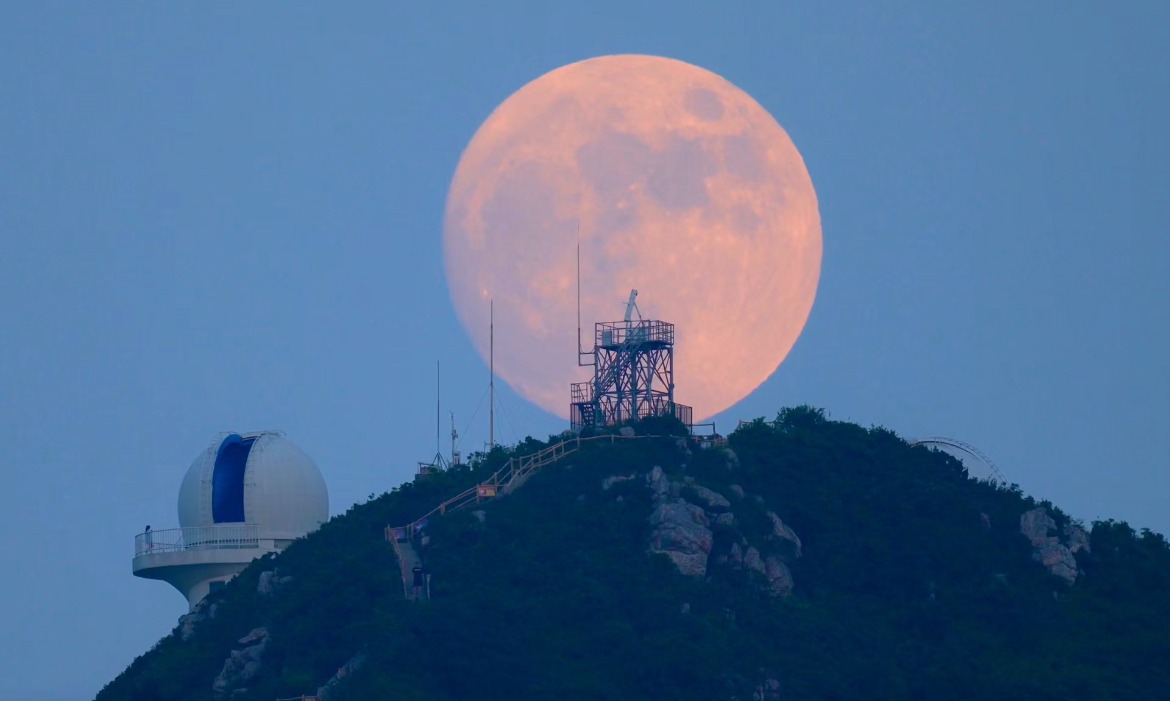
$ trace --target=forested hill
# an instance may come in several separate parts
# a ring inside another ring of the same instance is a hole
[[[409,523],[446,498],[483,480],[514,455],[531,454],[547,444],[534,440],[476,457],[471,465],[416,480],[349,510],[278,556],[258,560],[101,691],[98,701],[297,698],[533,701],[859,699],[1167,699],[1170,692],[1170,551],[1163,536],[1114,521],[1076,525],[1056,507],[1007,488],[969,479],[954,457],[908,444],[890,431],[828,420],[821,411],[800,407],[739,428],[724,446],[706,447],[674,436],[582,444],[582,449],[542,469],[513,493],[431,520],[422,557],[432,577],[430,600],[408,602],[386,526]],[[639,434],[660,436],[677,428],[661,421],[635,426]]]

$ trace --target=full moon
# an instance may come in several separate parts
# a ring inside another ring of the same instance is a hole
[[[477,350],[487,359],[489,301],[495,300],[494,364],[498,375],[528,400],[561,417],[568,417],[570,383],[591,378],[590,369],[577,366],[577,243],[579,239],[582,341],[586,351],[592,347],[594,322],[622,320],[630,289],[637,289],[641,316],[675,323],[675,401],[693,406],[696,421],[714,415],[751,393],[779,367],[804,327],[816,294],[822,255],[822,237],[816,195],[806,167],[793,142],[771,115],[746,93],[713,72],[673,59],[640,55],[616,55],[590,59],[558,68],[528,83],[497,107],[477,131],[459,161],[446,201],[443,254],[453,303]]]

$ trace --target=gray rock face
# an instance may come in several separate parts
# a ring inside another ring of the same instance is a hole
[[[1065,530],[1065,541],[1071,553],[1075,554],[1083,550],[1085,553],[1091,553],[1090,541],[1088,533],[1082,528],[1071,523],[1066,525]]]
[[[659,501],[649,518],[652,529],[650,551],[666,554],[674,563],[682,574],[692,576],[705,576],[713,539],[706,514],[701,508],[683,501],[663,498]]]
[[[754,571],[762,575],[766,576],[766,567],[762,559],[758,550],[754,547],[748,547],[743,557],[743,567],[749,570]]]
[[[728,499],[721,494],[705,487],[697,484],[689,487],[706,510],[719,512],[730,510],[731,505]]]
[[[1075,583],[1078,573],[1078,568],[1074,553],[1082,550],[1090,552],[1088,535],[1081,527],[1070,524],[1065,528],[1066,544],[1062,544],[1058,537],[1049,535],[1056,527],[1055,522],[1044,507],[1038,507],[1023,513],[1020,519],[1020,532],[1028,538],[1033,548],[1032,559],[1042,565],[1052,574],[1071,584]]]
[[[753,690],[752,701],[779,701],[782,699],[781,692],[781,684],[776,678],[770,677],[761,681]]]
[[[205,620],[214,619],[218,609],[218,602],[212,603],[209,599],[205,598],[198,603],[194,609],[187,614],[181,615],[178,621],[179,634],[182,641],[187,642],[193,637],[199,624]]]
[[[486,523],[486,511],[480,509],[470,512],[471,516],[481,523]]]
[[[769,593],[773,596],[788,597],[794,588],[794,582],[790,571],[780,559],[774,556],[768,556],[765,560],[765,575],[768,580]]]
[[[257,593],[266,596],[270,596],[278,594],[282,586],[293,580],[292,576],[280,576],[278,568],[273,570],[262,572],[258,578]]]
[[[735,516],[730,512],[725,512],[717,515],[715,519],[715,524],[724,527],[733,527],[735,524]]]
[[[735,496],[739,499],[743,499],[745,496],[745,492],[741,485],[734,484],[729,486],[729,491]]]
[[[243,649],[233,650],[225,661],[221,671],[214,681],[212,688],[217,696],[222,696],[239,688],[253,678],[260,669],[262,655],[268,643],[269,635],[268,629],[262,627],[254,629],[238,641]]]
[[[1061,578],[1071,584],[1075,583],[1077,576],[1077,564],[1075,558],[1069,548],[1062,544],[1057,543],[1048,543],[1036,549],[1032,556],[1034,560],[1040,563],[1052,574]]]
[[[605,478],[602,482],[602,487],[603,491],[607,491],[616,484],[635,479],[635,475],[632,474],[627,476],[619,475],[613,475]]]
[[[782,521],[778,515],[771,511],[767,511],[766,514],[772,522],[773,526],[772,537],[778,538],[790,542],[794,548],[796,557],[802,557],[802,544],[800,539],[794,531]]]
[[[1050,530],[1054,530],[1056,526],[1055,522],[1044,507],[1038,507],[1022,513],[1020,520],[1020,532],[1028,538],[1034,547],[1039,547],[1050,542],[1048,534]]]
[[[624,426],[619,429],[619,434],[624,437],[633,437],[636,435],[636,431],[632,427]]]
[[[735,567],[741,567],[743,564],[743,551],[738,543],[734,543],[731,548],[728,555],[729,562]]]
[[[666,477],[664,472],[660,466],[654,466],[646,478],[648,487],[655,493],[656,497],[660,497],[667,494],[670,488],[670,482]]]

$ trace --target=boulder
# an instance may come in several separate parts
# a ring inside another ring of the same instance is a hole
[[[725,512],[717,515],[714,522],[717,525],[725,527],[733,527],[735,524],[735,516],[730,512]]]
[[[1069,548],[1059,543],[1048,543],[1036,549],[1032,558],[1043,565],[1052,574],[1065,580],[1070,584],[1074,584],[1077,577],[1077,564],[1075,558]]]
[[[741,485],[734,484],[729,486],[729,491],[739,499],[743,499],[745,496],[745,492]]]
[[[762,575],[767,576],[766,567],[762,559],[758,550],[754,547],[748,547],[743,557],[743,567],[749,570],[754,571]]]
[[[742,567],[743,563],[743,551],[738,543],[733,543],[728,554],[728,561],[735,567]]]
[[[652,527],[650,552],[664,553],[671,559],[682,574],[693,576],[706,576],[708,559],[714,542],[708,519],[702,509],[685,501],[661,499],[648,518]]]
[[[470,515],[474,518],[480,523],[486,523],[486,510],[478,509],[471,512],[470,511]]]
[[[269,640],[268,628],[261,627],[252,630],[237,642],[244,648],[231,651],[212,687],[214,693],[218,696],[223,696],[231,690],[236,690],[255,676],[260,669],[262,656]]]
[[[279,593],[281,587],[294,579],[290,576],[279,576],[279,568],[274,570],[262,572],[258,578],[257,593],[266,596],[271,596]]]
[[[800,539],[794,531],[782,521],[778,515],[771,511],[767,511],[766,514],[771,521],[773,526],[771,537],[787,541],[792,544],[796,557],[802,557],[802,544]]]
[[[773,596],[788,597],[794,588],[794,582],[790,570],[779,558],[770,555],[765,560],[765,575],[768,580],[769,593]]]
[[[703,486],[695,484],[689,487],[706,511],[728,511],[731,507],[729,500],[721,494]]]
[[[652,469],[645,479],[648,486],[654,493],[656,498],[666,495],[669,491],[670,487],[670,483],[661,467],[656,465]]]
[[[178,627],[180,639],[185,642],[189,641],[194,635],[199,624],[205,620],[214,619],[218,608],[218,602],[212,603],[209,598],[204,598],[187,614],[180,616],[178,620]]]
[[[1089,547],[1088,536],[1080,527],[1069,524],[1065,529],[1065,534],[1068,545],[1062,544],[1059,538],[1048,534],[1056,528],[1055,520],[1048,514],[1046,507],[1038,507],[1022,513],[1020,520],[1020,532],[1028,538],[1033,548],[1033,560],[1041,564],[1053,575],[1061,578],[1070,584],[1074,584],[1078,573],[1078,567],[1073,553],[1083,550],[1087,552]]]
[[[1082,527],[1071,524],[1066,525],[1065,530],[1065,541],[1067,546],[1071,553],[1075,554],[1082,551],[1087,553],[1091,553],[1089,534]]]
[[[753,692],[753,701],[778,701],[782,698],[780,682],[774,678],[767,678],[760,683]]]
[[[613,475],[605,478],[602,482],[602,487],[603,491],[607,491],[616,484],[635,479],[636,475],[632,474],[627,476],[619,475]]]
[[[1049,531],[1056,528],[1055,522],[1044,507],[1038,507],[1022,513],[1020,520],[1020,532],[1029,539],[1034,547],[1039,547],[1051,542],[1048,535]]]
[[[635,429],[629,426],[624,426],[619,429],[619,434],[623,437],[631,438],[636,436],[636,432]]]

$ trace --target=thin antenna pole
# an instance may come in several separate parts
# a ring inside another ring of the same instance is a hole
[[[581,294],[580,289],[581,285],[580,262],[580,225],[578,221],[577,231],[576,252],[576,257],[577,311],[577,329],[578,351],[578,361],[580,366],[580,359],[582,354],[581,331]]]
[[[494,299],[490,300],[489,353],[490,380],[489,381],[490,405],[489,434],[489,451],[495,447],[494,434]]]
[[[440,403],[441,389],[440,363],[436,360],[436,455],[441,457],[440,444]]]
[[[454,414],[452,411],[450,415],[451,423],[451,454],[450,461],[453,466],[455,463],[455,458],[456,442],[458,434],[455,427],[454,418]]]

